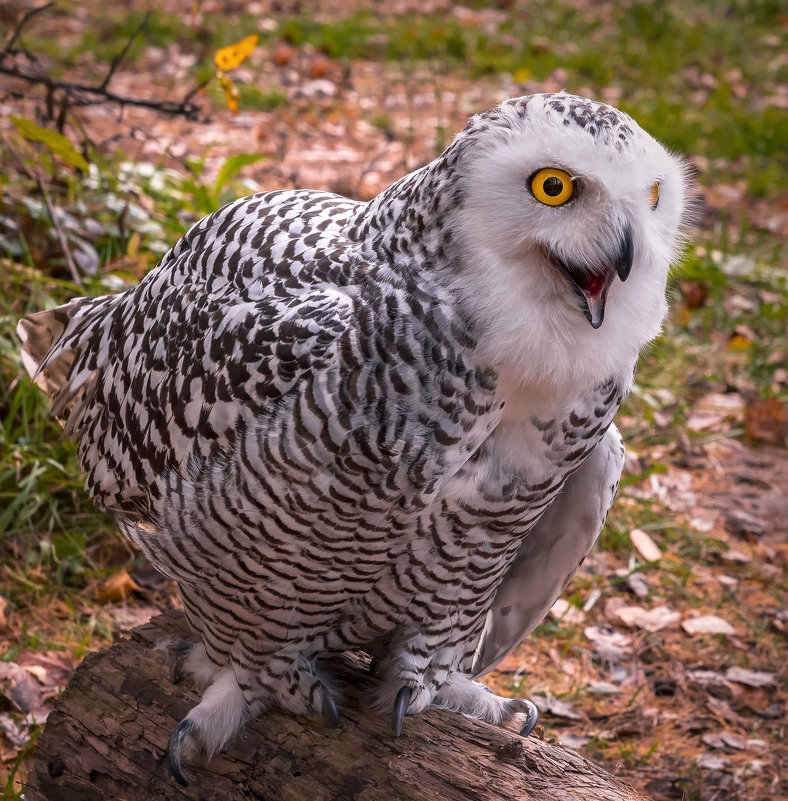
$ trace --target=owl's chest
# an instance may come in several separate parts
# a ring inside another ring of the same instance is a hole
[[[558,413],[548,413],[545,407],[520,405],[504,417],[474,455],[446,485],[443,492],[444,510],[461,512],[466,521],[473,520],[477,537],[487,546],[496,544],[507,549],[513,540],[520,540],[556,497],[567,477],[578,468],[601,440],[611,423],[624,395],[624,389],[610,380],[558,407]]]

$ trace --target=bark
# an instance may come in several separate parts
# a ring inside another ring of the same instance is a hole
[[[571,750],[437,709],[406,718],[401,738],[391,735],[388,717],[365,709],[358,690],[367,680],[358,661],[343,668],[349,678],[341,729],[333,729],[320,719],[300,719],[281,713],[269,713],[249,723],[228,748],[207,765],[186,764],[190,785],[183,789],[170,776],[166,759],[167,740],[174,727],[200,699],[188,680],[175,687],[168,680],[168,653],[152,647],[165,641],[189,639],[183,614],[171,611],[134,631],[131,637],[84,660],[53,711],[37,744],[35,759],[25,794],[26,801],[134,801],[162,799],[293,801],[505,801],[518,799],[550,801],[647,801],[646,797]]]

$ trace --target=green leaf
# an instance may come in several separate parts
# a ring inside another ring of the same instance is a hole
[[[226,184],[230,182],[241,170],[244,167],[254,163],[264,158],[264,154],[257,154],[248,153],[244,154],[239,154],[226,159],[219,171],[213,187],[213,191],[214,197],[217,197]]]
[[[32,121],[19,117],[10,117],[13,123],[21,135],[29,140],[43,144],[53,155],[57,156],[70,165],[84,171],[89,169],[88,161],[75,149],[73,144],[65,135],[37,125]]]

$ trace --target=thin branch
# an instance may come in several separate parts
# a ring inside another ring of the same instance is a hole
[[[144,29],[150,19],[150,12],[146,14],[139,26],[128,39],[123,48],[114,58],[106,75],[100,85],[88,85],[76,82],[57,80],[41,72],[24,70],[15,65],[11,66],[3,63],[6,57],[12,53],[23,55],[29,64],[38,64],[36,56],[23,48],[18,50],[12,49],[24,28],[34,16],[54,6],[54,1],[30,10],[20,19],[0,55],[0,74],[8,75],[34,85],[42,85],[48,89],[48,104],[53,108],[52,95],[57,90],[64,92],[63,101],[65,105],[81,107],[106,102],[117,104],[122,108],[126,106],[135,106],[149,109],[164,114],[175,116],[181,115],[190,120],[197,120],[201,107],[191,100],[210,80],[202,82],[187,93],[181,101],[157,100],[121,95],[109,90],[108,86],[116,71],[127,55],[133,43]],[[89,98],[74,97],[74,93],[89,96]]]
[[[13,30],[9,39],[4,48],[0,53],[0,61],[9,53],[10,53],[16,41],[20,36],[23,29],[34,16],[54,6],[56,2],[50,2],[42,6],[31,9],[22,17]]]
[[[147,25],[152,12],[147,12],[141,23],[128,39],[123,49],[115,57],[111,63],[109,70],[107,74],[99,88],[101,90],[105,90],[118,67],[126,56],[134,41]]]
[[[12,144],[6,137],[0,134],[4,144],[16,158],[23,170],[29,178],[35,181],[41,193],[64,255],[74,283],[82,288],[82,281],[77,266],[72,257],[70,248],[60,225],[54,208],[50,200],[49,195],[38,173],[29,167],[23,158]]]
[[[150,109],[161,113],[175,116],[182,115],[187,119],[196,120],[201,107],[189,99],[208,82],[204,82],[189,92],[184,99],[179,101],[157,100],[133,97],[118,94],[99,86],[94,86],[68,81],[56,80],[46,75],[36,75],[23,72],[16,68],[6,67],[0,64],[0,74],[5,74],[25,81],[30,84],[47,86],[50,90],[60,90],[70,93],[74,92],[93,95],[95,99],[79,101],[71,97],[69,105],[76,106],[92,105],[103,101],[107,101],[124,106],[136,106]]]
[[[45,202],[47,210],[51,219],[73,280],[77,286],[82,286],[82,281],[77,267],[72,257],[70,248],[58,220],[48,194],[44,185],[37,173],[34,173],[33,176],[41,192]]]

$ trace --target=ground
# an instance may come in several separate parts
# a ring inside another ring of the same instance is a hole
[[[670,288],[673,307],[663,336],[640,362],[637,387],[617,419],[629,447],[625,481],[598,548],[539,630],[485,680],[501,692],[536,697],[542,712],[541,735],[578,750],[657,799],[776,799],[788,796],[785,768],[788,511],[788,293],[785,236],[788,232],[788,169],[780,152],[787,138],[786,18],[769,2],[728,4],[723,15],[712,2],[616,5],[572,0],[456,6],[439,2],[388,4],[331,2],[317,16],[299,4],[197,2],[188,14],[164,0],[113,75],[110,87],[118,95],[176,100],[214,73],[214,50],[256,32],[261,39],[249,59],[229,74],[240,94],[238,114],[230,112],[216,78],[195,96],[202,109],[196,121],[106,102],[65,109],[63,130],[89,164],[23,137],[13,117],[56,129],[59,108],[47,117],[46,92],[0,74],[0,149],[3,153],[0,246],[8,258],[0,268],[0,567],[0,757],[10,799],[19,793],[38,725],[83,655],[177,601],[177,593],[121,541],[111,522],[92,511],[82,489],[73,451],[48,419],[46,405],[22,379],[13,322],[23,313],[80,292],[102,293],[138,279],[193,220],[233,197],[259,188],[314,187],[366,199],[435,155],[470,115],[512,95],[565,88],[622,106],[669,146],[685,154],[696,172],[698,225]],[[142,10],[110,12],[91,1],[38,14],[17,42],[37,56],[44,74],[99,86],[111,61],[143,18]],[[31,5],[12,1],[0,13],[8,31]],[[4,55],[0,65],[28,68],[26,57]]]

